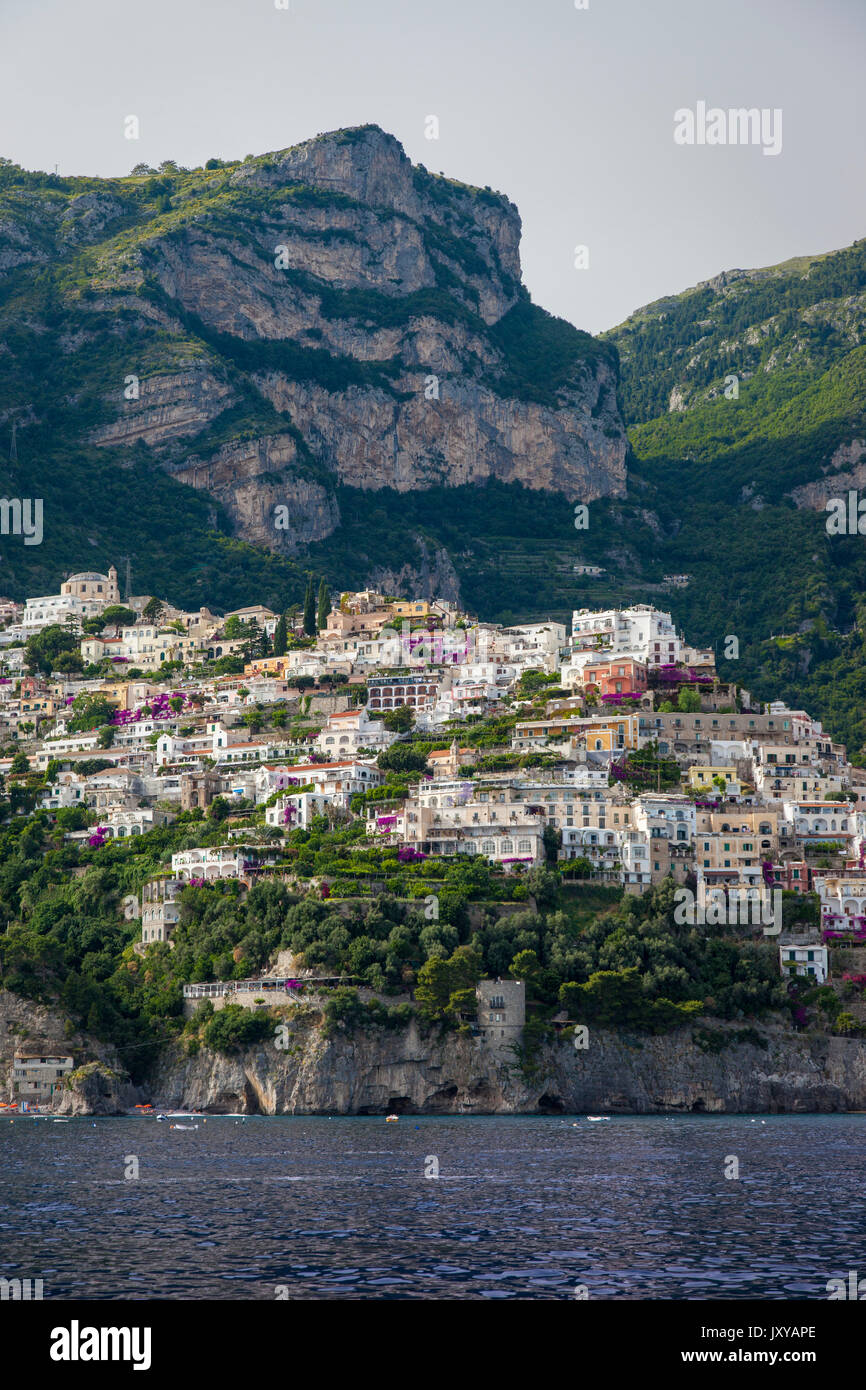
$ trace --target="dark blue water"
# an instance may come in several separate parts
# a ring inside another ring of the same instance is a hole
[[[565,1299],[583,1284],[590,1299],[827,1298],[826,1282],[855,1269],[866,1278],[866,1115],[785,1117],[622,1117],[599,1123],[560,1117],[402,1117],[396,1125],[379,1118],[209,1118],[195,1131],[176,1131],[152,1118],[0,1122],[0,1277],[43,1279],[45,1299],[275,1299],[279,1285],[289,1298]],[[138,1157],[139,1178],[123,1178],[129,1155]],[[428,1155],[438,1159],[440,1178],[425,1178]],[[731,1156],[739,1159],[739,1179],[723,1176]]]

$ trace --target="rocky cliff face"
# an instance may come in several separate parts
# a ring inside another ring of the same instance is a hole
[[[153,1079],[152,1098],[158,1106],[268,1114],[341,1113],[546,1113],[827,1112],[866,1108],[866,1049],[861,1041],[797,1034],[775,1027],[762,1029],[767,1047],[738,1042],[712,1055],[695,1046],[690,1030],[660,1038],[595,1033],[588,1051],[577,1051],[565,1041],[545,1049],[524,1073],[513,1054],[468,1038],[421,1039],[414,1024],[406,1030],[327,1039],[315,1028],[298,1039],[298,1047],[282,1053],[270,1046],[248,1050],[233,1057],[202,1051],[195,1056],[166,1055]]]
[[[175,477],[209,492],[224,506],[241,538],[291,553],[332,533],[341,523],[334,490],[340,484],[362,489],[418,489],[497,480],[558,492],[583,501],[624,492],[626,439],[618,408],[616,352],[532,306],[520,280],[518,211],[504,196],[432,175],[411,163],[397,141],[374,126],[333,134],[187,182],[158,216],[106,243],[91,274],[92,298],[81,307],[160,334],[148,350],[137,389],[102,396],[110,417],[89,435],[102,448],[145,443]],[[279,506],[290,509],[290,528],[273,524]]]
[[[10,1098],[12,1055],[17,1046],[39,1040],[73,1052],[79,1064],[53,1102],[56,1113],[73,1116],[123,1114],[138,1102],[152,1101],[157,1107],[254,1114],[519,1113],[689,1113],[828,1112],[866,1109],[866,1045],[862,1040],[831,1037],[819,1032],[795,1034],[775,1023],[758,1027],[765,1047],[745,1039],[736,1027],[713,1021],[713,1030],[727,1042],[720,1052],[706,1052],[694,1042],[692,1028],[662,1037],[630,1036],[593,1030],[589,1049],[577,1052],[567,1039],[544,1047],[524,1069],[514,1051],[455,1034],[421,1036],[415,1021],[404,1029],[325,1037],[314,1013],[292,1021],[287,1046],[281,1051],[271,1041],[227,1056],[204,1048],[189,1057],[180,1044],[164,1052],[148,1082],[134,1087],[112,1048],[73,1031],[62,1013],[0,990],[0,1089]]]
[[[68,1054],[81,1063],[66,1079],[62,1089],[53,1097],[52,1108],[56,1113],[66,1115],[106,1115],[121,1114],[138,1102],[140,1095],[119,1063],[114,1049],[77,1031],[60,1010],[34,1003],[5,990],[0,990],[0,1092],[7,1101],[18,1098],[13,1088],[13,1055],[17,1049],[33,1050],[44,1045],[63,1055]]]

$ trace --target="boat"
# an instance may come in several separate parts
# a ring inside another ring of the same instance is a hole
[[[55,1118],[52,1123],[58,1123],[62,1124],[69,1123],[69,1120],[65,1118]]]
[[[608,1116],[597,1116],[587,1115],[587,1120],[592,1122],[609,1121],[610,1117]]]
[[[199,1126],[196,1125],[171,1124],[170,1128],[174,1130],[197,1130]]]
[[[390,1115],[386,1116],[386,1122],[390,1123],[393,1122],[398,1122],[399,1116],[395,1114]]]

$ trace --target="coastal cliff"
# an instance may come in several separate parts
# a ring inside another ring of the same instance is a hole
[[[827,1112],[866,1109],[866,1044],[822,1034],[795,1034],[777,1025],[760,1028],[758,1043],[743,1039],[736,1028],[721,1027],[715,1037],[727,1040],[721,1052],[708,1052],[694,1041],[691,1028],[660,1037],[593,1033],[590,1049],[576,1052],[567,1039],[545,1047],[524,1069],[512,1052],[494,1049],[478,1040],[453,1034],[422,1039],[414,1023],[400,1033],[381,1030],[349,1037],[325,1038],[319,1029],[308,1030],[301,1045],[282,1054],[269,1044],[228,1056],[203,1050],[189,1058],[177,1051],[165,1053],[152,1079],[151,1099],[159,1106],[254,1114],[501,1113],[692,1113]]]
[[[748,1029],[715,1021],[662,1036],[630,1035],[593,1030],[587,1051],[575,1050],[568,1037],[546,1045],[528,1057],[455,1033],[422,1035],[415,1020],[401,1030],[381,1029],[328,1037],[314,1017],[293,1025],[285,1051],[270,1041],[227,1054],[203,1048],[189,1056],[180,1042],[163,1051],[148,1079],[134,1086],[113,1048],[75,1031],[61,1013],[0,990],[0,1076],[11,1099],[12,1054],[17,1046],[39,1040],[73,1054],[78,1064],[52,1102],[52,1111],[69,1116],[124,1114],[138,1102],[151,1101],[158,1108],[258,1114],[311,1114],[754,1113],[823,1113],[866,1110],[866,1041],[809,1031],[798,1034],[776,1022]]]

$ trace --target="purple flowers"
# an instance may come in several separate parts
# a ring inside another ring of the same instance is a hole
[[[147,704],[133,711],[127,710],[118,710],[114,712],[111,722],[116,725],[125,725],[139,721],[144,718],[151,718],[155,720],[165,720],[174,717],[176,712],[172,709],[170,703],[172,699],[181,701],[181,709],[191,704],[189,697],[178,691],[174,691],[171,695],[162,693],[155,697]],[[111,658],[117,661],[126,661],[126,658]]]
[[[93,834],[88,837],[88,843],[91,848],[98,849],[103,847],[108,837],[108,827],[97,826]]]

